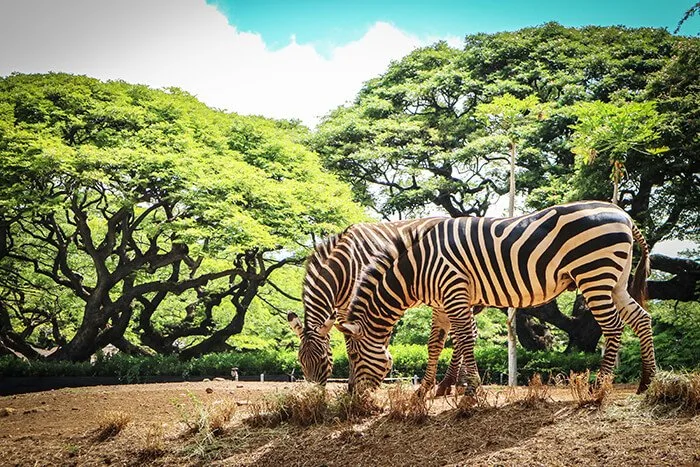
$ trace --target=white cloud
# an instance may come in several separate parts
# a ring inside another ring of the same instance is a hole
[[[275,118],[297,118],[312,126],[327,112],[353,98],[363,82],[383,72],[391,60],[398,59],[417,47],[438,39],[430,38],[423,41],[386,23],[377,22],[359,40],[334,48],[326,59],[311,46],[296,43],[293,37],[285,48],[269,51],[260,35],[239,31],[229,24],[222,14],[202,1],[140,0],[114,1],[94,0],[17,0],[0,4],[0,75],[4,76],[14,71],[26,73],[56,71],[87,75],[103,79],[118,79],[157,87],[178,86],[195,95],[210,106],[246,114],[258,114]],[[453,45],[457,38],[447,38]]]

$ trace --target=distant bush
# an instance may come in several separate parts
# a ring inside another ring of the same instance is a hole
[[[27,361],[8,356],[0,357],[0,376],[6,377],[13,376],[109,376],[116,377],[127,383],[141,382],[147,377],[168,376],[175,377],[222,376],[229,377],[232,368],[237,367],[240,376],[250,376],[262,373],[273,374],[286,374],[298,367],[296,351],[256,351],[254,352],[222,353],[209,354],[199,358],[183,362],[173,355],[167,356],[134,356],[118,353],[109,357],[99,357],[94,363],[84,362],[40,361]],[[299,375],[300,371],[296,369],[295,374]]]
[[[231,368],[237,367],[240,376],[256,376],[261,373],[272,374],[288,374],[292,372],[298,377],[302,376],[295,350],[259,350],[240,352],[214,353],[184,362],[173,356],[134,356],[118,353],[109,357],[100,357],[92,364],[87,362],[27,361],[8,356],[0,357],[0,376],[114,376],[126,383],[143,382],[146,378],[164,376],[188,378],[210,376],[230,377]],[[600,364],[600,354],[564,353],[555,351],[531,352],[518,348],[519,383],[525,384],[536,374],[541,374],[544,381],[559,374],[567,375],[571,372],[582,373],[588,370],[596,371]],[[659,367],[665,369],[672,368],[677,370],[698,368],[689,348],[694,343],[684,343],[668,332],[655,337]],[[425,372],[428,355],[427,346],[414,344],[399,344],[388,347],[394,362],[392,377],[422,376]],[[505,381],[507,373],[507,346],[494,344],[483,344],[476,347],[475,354],[478,367],[484,383],[500,383]],[[621,352],[621,365],[616,370],[615,382],[632,382],[638,380],[640,373],[640,359],[638,339],[633,336],[626,339],[626,344]],[[350,371],[344,345],[336,345],[333,349],[333,378],[346,378]],[[446,372],[452,356],[452,349],[443,349],[438,362],[438,376]],[[670,351],[676,345],[675,352]]]

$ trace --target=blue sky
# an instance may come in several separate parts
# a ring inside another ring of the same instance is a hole
[[[556,21],[566,26],[601,25],[623,25],[633,27],[665,27],[672,31],[685,11],[695,3],[691,0],[583,1],[576,2],[549,0],[536,1],[492,0],[374,1],[370,0],[340,1],[307,0],[303,1],[267,0],[206,0],[226,16],[229,22],[240,30],[260,33],[270,48],[279,48],[288,44],[292,35],[299,44],[314,44],[321,52],[326,52],[333,47],[359,38],[377,21],[388,22],[400,29],[422,37],[463,36],[468,33],[513,30],[550,21]],[[700,18],[694,17],[686,23],[680,33],[694,36],[700,32]]]
[[[274,118],[298,119],[310,127],[335,108],[353,100],[365,81],[382,74],[392,60],[399,60],[416,48],[442,40],[457,48],[466,34],[510,30],[556,21],[566,26],[599,25],[654,26],[672,29],[695,0],[560,2],[550,0],[535,2],[469,0],[397,1],[348,0],[344,2],[251,0],[0,0],[0,77],[14,72],[29,73],[62,72],[87,75],[104,80],[117,79],[159,88],[175,86],[185,90],[212,107],[244,114],[254,114]],[[680,33],[694,36],[700,32],[700,16],[695,16],[684,27]],[[675,250],[690,246],[678,241]]]

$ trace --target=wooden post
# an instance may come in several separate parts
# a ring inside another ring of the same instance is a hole
[[[508,386],[517,386],[517,353],[516,346],[517,342],[516,337],[515,308],[509,306],[507,321],[508,347]],[[509,217],[513,217],[514,213],[515,193],[515,169],[516,147],[515,142],[511,140],[510,176],[509,199],[509,209],[508,213]]]

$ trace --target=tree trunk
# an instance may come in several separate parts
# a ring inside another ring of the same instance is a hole
[[[590,311],[586,306],[582,295],[578,294],[573,306],[572,317],[573,324],[568,331],[569,342],[565,352],[582,351],[590,353],[596,352],[598,343],[602,334],[600,327]]]
[[[232,336],[241,332],[244,326],[246,314],[252,301],[257,294],[260,286],[264,284],[265,277],[258,277],[244,278],[241,288],[242,294],[232,297],[231,300],[236,309],[236,313],[232,320],[223,328],[216,331],[210,336],[194,346],[184,349],[180,354],[180,360],[186,360],[200,356],[207,353],[215,351],[226,346],[226,341]]]
[[[66,345],[61,347],[47,358],[54,360],[87,361],[100,348],[97,340],[100,330],[104,328],[107,319],[104,312],[99,304],[96,305],[88,304],[85,308],[83,319],[79,328],[74,336]]]
[[[620,175],[619,162],[614,160],[613,167],[613,191],[612,200],[611,200],[614,205],[619,205],[619,193]]]
[[[125,337],[122,336],[113,340],[111,343],[120,350],[120,351],[129,355],[146,356],[151,356],[155,354],[151,351],[149,352],[147,349],[132,343],[128,341]]]
[[[553,342],[553,337],[548,328],[533,317],[518,311],[516,314],[516,328],[518,340],[524,349],[531,351],[540,351],[551,350]]]

